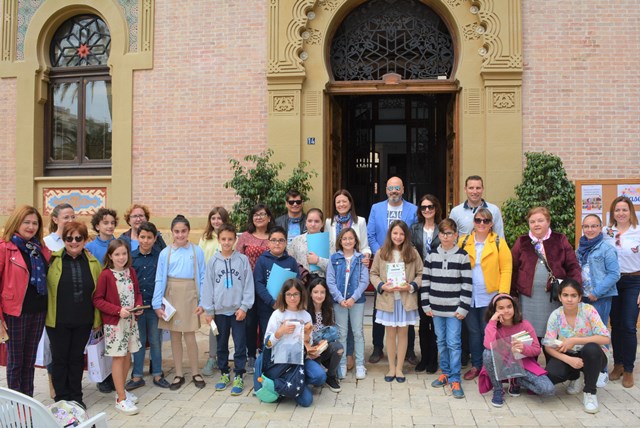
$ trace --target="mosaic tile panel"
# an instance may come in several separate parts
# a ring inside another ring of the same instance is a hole
[[[18,0],[18,21],[16,41],[16,60],[24,60],[24,41],[28,26],[33,16],[37,10],[46,0]]]
[[[43,207],[44,215],[49,215],[55,206],[63,203],[67,203],[73,206],[77,215],[93,215],[99,208],[106,207],[106,198],[107,192],[105,187],[85,187],[81,188],[43,188]]]
[[[124,12],[127,22],[129,30],[129,52],[138,52],[138,31],[139,13],[138,0],[118,0],[118,1]]]

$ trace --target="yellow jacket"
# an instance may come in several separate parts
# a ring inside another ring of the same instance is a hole
[[[499,251],[496,245],[496,232],[491,232],[486,239],[481,258],[481,266],[484,277],[486,289],[489,294],[497,291],[500,293],[509,293],[511,288],[512,264],[512,257],[511,252],[504,238],[499,238]],[[458,244],[469,254],[472,270],[476,263],[475,231],[470,235],[464,235],[459,238]],[[468,236],[468,238],[462,247],[464,240]]]

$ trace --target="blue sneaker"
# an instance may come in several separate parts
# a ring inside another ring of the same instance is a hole
[[[215,386],[216,391],[221,391],[225,390],[230,383],[230,378],[228,373],[223,373],[221,376],[220,380]]]
[[[452,381],[451,384],[452,393],[453,397],[457,399],[461,399],[465,397],[464,393],[461,387],[461,385],[459,381]]]
[[[492,398],[491,403],[493,406],[499,408],[503,406],[504,402],[504,393],[502,389],[494,389]]]
[[[242,377],[238,375],[237,374],[234,378],[231,393],[232,396],[236,396],[241,395],[244,389],[244,385]]]
[[[441,374],[438,378],[431,383],[431,386],[436,388],[439,387],[443,387],[447,385],[448,383],[448,379],[447,375],[443,374]]]

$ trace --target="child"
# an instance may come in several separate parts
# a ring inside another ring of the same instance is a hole
[[[233,225],[223,224],[218,231],[218,239],[220,248],[207,264],[203,293],[202,304],[206,312],[206,320],[209,324],[214,318],[219,332],[217,343],[217,353],[218,367],[221,372],[221,380],[216,385],[216,391],[223,391],[230,383],[228,358],[229,354],[229,335],[232,334],[235,348],[234,357],[234,370],[235,374],[231,391],[231,395],[241,395],[244,388],[243,378],[247,357],[245,328],[245,320],[248,310],[253,306],[255,293],[253,278],[249,261],[247,257],[233,250],[236,239],[236,230]]]
[[[202,389],[206,384],[202,376],[199,372],[198,357],[198,349],[195,333],[200,327],[200,316],[204,311],[199,301],[202,295],[202,286],[205,274],[204,254],[199,247],[190,243],[188,239],[190,228],[190,223],[183,215],[176,215],[171,224],[171,230],[173,237],[173,243],[170,247],[166,247],[160,254],[157,268],[152,306],[159,318],[158,327],[171,331],[171,345],[176,374],[170,386],[170,390],[178,390],[185,382],[182,363],[183,352],[182,343],[183,335],[187,346],[187,351],[192,373],[192,379],[196,387]],[[164,306],[162,301],[163,297],[177,310],[168,322],[164,320],[165,315]]]
[[[460,382],[461,360],[461,331],[462,321],[468,312],[470,307],[472,292],[472,273],[468,253],[455,245],[458,239],[456,222],[450,219],[444,219],[438,224],[440,245],[429,252],[425,259],[421,291],[421,304],[426,315],[433,318],[441,364],[442,373],[431,385],[435,387],[443,387],[450,383],[454,398],[465,398]]]
[[[116,410],[127,415],[133,415],[138,413],[138,409],[135,405],[138,400],[135,395],[125,390],[125,382],[131,363],[131,353],[139,350],[141,346],[139,338],[138,327],[134,316],[140,315],[142,311],[131,311],[134,307],[142,305],[142,300],[135,271],[130,268],[132,261],[128,247],[124,241],[118,239],[111,242],[107,248],[105,267],[99,278],[93,298],[94,306],[101,312],[103,323],[105,343],[105,356],[112,356],[112,374],[117,396],[115,406]]]
[[[306,232],[295,237],[287,246],[287,251],[292,257],[296,259],[297,263],[313,274],[324,277],[329,259],[323,258],[308,250],[308,244],[307,235],[322,232],[323,224],[323,212],[317,208],[312,208],[307,212],[306,219]],[[317,265],[320,269],[313,272],[310,271],[310,264]]]
[[[284,336],[294,334],[296,330],[296,324],[300,323],[304,325],[305,330],[312,328],[312,322],[311,315],[306,311],[307,293],[300,279],[288,279],[284,283],[275,304],[275,308],[268,322],[265,335],[265,352],[261,357],[264,370],[263,375],[276,382],[276,391],[283,395],[294,398],[301,407],[309,407],[313,401],[313,394],[307,385],[322,386],[326,380],[326,375],[323,368],[316,362],[308,358],[304,358],[304,378],[301,386],[292,385],[285,380],[291,375],[295,375],[292,371],[299,372],[300,365],[290,364],[273,364],[271,356]]]
[[[418,283],[422,275],[422,259],[411,243],[410,232],[406,223],[400,220],[396,220],[389,226],[384,243],[375,255],[370,273],[371,283],[375,285],[378,294],[376,301],[376,323],[384,325],[388,357],[389,371],[384,378],[386,382],[396,381],[401,384],[407,380],[402,371],[408,344],[408,325],[417,325],[419,321],[417,292],[419,288]],[[398,283],[388,277],[388,268],[390,263],[402,263],[404,271],[402,282]]]
[[[274,226],[270,231],[268,236],[269,244],[269,250],[263,253],[257,260],[254,271],[254,281],[256,298],[255,301],[256,311],[260,332],[259,343],[264,343],[264,336],[268,322],[275,307],[276,302],[267,289],[268,280],[273,264],[276,264],[283,268],[296,273],[296,277],[299,277],[298,265],[295,259],[287,254],[286,250],[287,240],[287,235],[285,229],[279,226]]]
[[[86,244],[86,249],[92,253],[103,265],[106,263],[105,256],[110,242],[115,239],[114,234],[115,229],[118,223],[118,220],[116,211],[108,208],[101,208],[92,216],[91,223],[94,231],[98,233],[94,240]]]
[[[581,285],[575,279],[565,279],[559,288],[558,295],[562,306],[552,312],[548,320],[547,329],[543,342],[550,357],[546,366],[550,380],[555,384],[570,380],[567,390],[568,394],[574,395],[583,390],[583,402],[585,413],[597,413],[599,409],[596,395],[597,389],[596,384],[599,374],[606,366],[608,361],[606,345],[610,344],[610,334],[594,307],[589,304],[581,303],[583,293]],[[581,371],[584,375],[584,387],[582,387]]]
[[[224,224],[229,223],[229,215],[226,209],[220,206],[216,206],[208,213],[208,219],[205,230],[198,244],[203,251],[205,256],[205,265],[220,247],[218,237],[219,228]],[[209,336],[209,357],[202,371],[203,376],[213,376],[215,367],[217,365],[215,356],[217,352],[216,337],[210,329]]]
[[[330,295],[326,280],[322,276],[311,280],[309,284],[309,294],[307,310],[311,316],[313,324],[313,332],[315,333],[320,331],[326,327],[331,327],[336,328],[333,306],[333,300]],[[343,357],[343,346],[339,340],[332,340],[329,344],[327,349],[318,355],[308,354],[308,357],[324,365],[327,369],[327,376],[326,383],[331,391],[337,393],[341,391],[341,387],[338,378],[337,370],[340,362]]]
[[[518,340],[512,341],[512,352],[521,354],[525,356],[522,360],[526,373],[525,377],[513,379],[509,382],[508,394],[515,397],[520,395],[520,387],[524,386],[530,391],[538,395],[552,395],[556,392],[553,384],[546,375],[546,371],[538,365],[537,358],[541,351],[541,348],[533,327],[528,321],[523,320],[520,308],[511,295],[502,293],[494,296],[490,302],[485,314],[486,326],[484,336],[483,366],[485,370],[481,371],[481,374],[486,373],[494,390],[491,404],[495,407],[501,407],[504,403],[504,393],[501,380],[496,378],[493,360],[491,352],[491,345],[498,339],[507,338],[508,341],[515,334],[526,331],[532,339],[532,344],[526,344]]]
[[[158,317],[151,307],[143,310],[142,315],[138,319],[138,326],[142,348],[133,355],[133,366],[132,377],[127,383],[125,387],[128,391],[144,386],[143,371],[146,344],[148,341],[150,348],[150,369],[154,385],[163,388],[169,388],[170,384],[163,376],[162,367],[162,348],[161,331],[158,327]],[[149,222],[144,222],[139,227],[137,233],[139,245],[137,249],[132,252],[132,266],[136,273],[144,305],[151,305],[155,287],[155,279],[160,251],[155,245],[158,233],[156,226]]]
[[[364,293],[369,284],[369,272],[365,263],[365,255],[359,252],[359,240],[354,229],[349,227],[341,230],[336,241],[336,247],[338,251],[331,256],[327,271],[327,284],[335,302],[334,308],[336,316],[336,321],[339,327],[340,341],[343,346],[347,346],[348,331],[349,325],[354,337],[354,350],[356,361],[356,379],[363,379],[367,376],[364,364],[364,334],[363,330],[364,310],[366,299]],[[343,356],[340,363],[340,378],[346,377],[347,371],[347,359]]]
[[[74,208],[70,204],[64,203],[55,206],[51,213],[49,229],[50,234],[43,238],[44,243],[51,252],[57,251],[64,248],[64,242],[62,239],[62,233],[65,224],[76,219]],[[98,260],[102,263],[102,258]]]

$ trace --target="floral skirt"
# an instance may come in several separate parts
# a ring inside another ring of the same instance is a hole
[[[126,356],[128,352],[135,353],[141,348],[138,326],[134,316],[131,317],[126,319],[121,318],[117,325],[104,324],[105,350],[105,356],[116,357]]]

